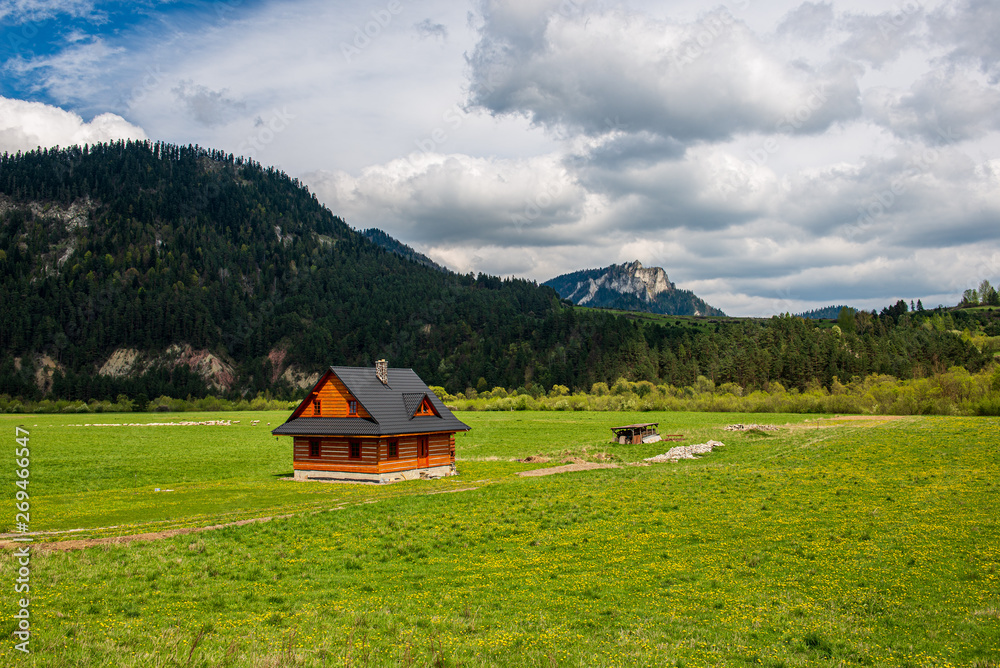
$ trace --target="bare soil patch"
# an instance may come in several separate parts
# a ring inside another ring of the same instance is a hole
[[[540,455],[532,455],[522,459],[515,460],[522,463],[548,463],[551,459],[547,457]]]
[[[524,477],[534,477],[558,474],[579,471],[598,469],[619,468],[617,464],[609,463],[601,463],[581,462],[560,466],[519,472],[515,474]]]
[[[884,423],[902,419],[909,416],[889,415],[844,415],[825,418],[817,418],[803,422],[794,424],[786,424],[785,426],[793,431],[805,429],[808,430],[836,428],[854,423],[868,424],[875,426]]]

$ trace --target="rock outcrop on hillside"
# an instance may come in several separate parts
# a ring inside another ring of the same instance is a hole
[[[690,291],[678,289],[670,280],[662,267],[645,267],[638,261],[598,269],[585,270],[559,276],[544,283],[558,292],[561,298],[567,299],[580,306],[586,306],[677,315],[702,315],[725,316],[722,311],[711,306]]]
[[[158,366],[174,368],[183,364],[205,381],[206,386],[215,391],[224,392],[233,388],[236,376],[232,363],[205,349],[194,349],[190,344],[172,344],[161,354],[145,354],[135,349],[127,348],[117,348],[97,370],[98,375],[118,378],[137,377]]]

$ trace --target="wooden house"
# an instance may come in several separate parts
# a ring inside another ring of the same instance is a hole
[[[320,379],[283,425],[273,430],[273,434],[293,436],[294,479],[302,481],[315,480],[346,480],[382,483],[425,477],[455,475],[455,432],[470,430],[468,426],[458,420],[412,369],[388,368],[385,360],[378,360],[375,368],[331,367]]]

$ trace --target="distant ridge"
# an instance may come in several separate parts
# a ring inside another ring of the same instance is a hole
[[[800,317],[806,319],[834,319],[838,318],[841,308],[850,308],[855,311],[857,310],[852,307],[848,307],[844,305],[832,305],[830,306],[824,307],[796,314],[796,317]]]
[[[596,269],[583,270],[558,276],[542,284],[557,290],[561,298],[570,300],[576,305],[672,315],[725,316],[722,311],[711,306],[690,291],[677,289],[661,267],[646,268],[638,261]]]
[[[375,245],[395,254],[424,266],[444,272],[448,272],[448,269],[439,265],[423,254],[392,237],[385,232],[377,228],[369,228],[360,233]]]

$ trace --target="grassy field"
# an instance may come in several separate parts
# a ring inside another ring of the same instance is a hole
[[[461,413],[474,430],[458,437],[459,477],[377,486],[290,483],[290,444],[269,434],[285,414],[227,414],[238,426],[93,427],[84,424],[218,419],[220,415],[1,416],[13,450],[15,424],[31,431],[31,529],[49,532],[44,541],[111,536],[287,514],[280,519],[149,541],[64,552],[36,550],[31,561],[33,654],[26,658],[13,650],[13,595],[3,596],[0,665],[77,666],[493,666],[963,666],[1000,667],[1000,451],[999,420],[991,418],[920,418],[838,422],[809,416],[684,413]],[[648,466],[627,466],[674,444],[623,446],[607,443],[611,425],[658,420],[662,433],[685,434],[684,444],[717,439],[727,445],[698,460]],[[615,460],[621,467],[523,479],[514,472],[558,464],[565,458]],[[724,432],[720,427],[741,420],[783,425],[774,435]],[[12,471],[2,473],[5,529],[14,522]],[[18,566],[7,551],[0,560],[0,586],[12,588]],[[512,462],[530,455],[552,458],[550,465]]]

